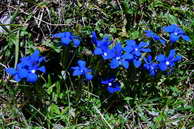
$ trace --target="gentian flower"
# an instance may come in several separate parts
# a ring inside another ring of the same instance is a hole
[[[72,33],[70,32],[62,32],[60,33],[54,34],[53,33],[52,38],[60,38],[61,40],[62,45],[69,45],[72,41],[74,45],[74,47],[78,47],[80,44],[80,38],[77,36],[72,35]]]
[[[95,32],[92,32],[91,39],[92,43],[99,47],[103,44],[106,44],[108,47],[111,43],[112,45],[112,41],[108,39],[110,38],[108,36],[104,36],[102,40],[98,40],[97,36]]]
[[[41,51],[37,50],[30,56],[24,57],[20,59],[20,63],[18,65],[17,63],[16,69],[14,68],[9,68],[5,69],[6,72],[12,76],[13,76],[14,80],[18,82],[22,80],[22,79],[26,79],[27,82],[35,83],[38,79],[38,77],[36,73],[38,71],[45,73],[46,71],[46,70],[45,66],[41,66],[40,68],[40,62],[41,64],[44,60],[45,62],[45,58],[41,56],[39,56],[40,52]]]
[[[150,30],[143,31],[146,33],[145,35],[150,38],[152,38],[157,41],[160,41],[161,44],[165,45],[165,40],[164,40],[159,36],[157,34]]]
[[[159,67],[161,71],[165,71],[173,67],[174,67],[176,61],[177,62],[181,60],[181,56],[177,56],[175,51],[173,48],[172,51],[171,49],[168,57],[164,56],[166,55],[161,54],[156,57],[156,59],[159,63]]]
[[[129,66],[129,62],[127,61],[133,59],[133,55],[129,53],[127,53],[123,54],[123,49],[120,43],[115,44],[117,45],[112,49],[114,55],[111,61],[110,65],[112,69],[114,69],[120,66],[120,65],[127,69]]]
[[[141,61],[139,60],[142,54],[145,53],[150,52],[152,51],[148,48],[145,47],[148,47],[149,43],[143,42],[141,42],[137,45],[135,41],[136,40],[127,40],[126,43],[127,41],[127,46],[124,48],[123,48],[126,52],[127,53],[131,54],[132,56],[133,54],[133,63],[136,68],[140,67],[141,63]]]
[[[93,79],[93,75],[91,73],[91,69],[88,69],[86,66],[86,62],[82,60],[78,60],[78,66],[72,67],[70,68],[74,70],[73,72],[73,76],[77,76],[84,75],[87,80],[92,80]]]
[[[178,41],[181,36],[185,41],[190,41],[190,39],[180,27],[175,24],[171,24],[173,25],[163,27],[163,29],[161,29],[165,32],[168,32],[170,35],[170,41],[173,43],[177,41],[177,39]]]
[[[144,58],[145,64],[144,63],[144,68],[150,72],[148,73],[152,76],[155,76],[157,72],[158,68],[158,64],[153,62],[152,60],[152,56],[148,56],[148,58]]]
[[[105,36],[102,40],[98,40],[95,32],[92,32],[92,41],[91,39],[92,43],[94,43],[96,45],[96,49],[95,47],[94,54],[96,55],[100,55],[102,56],[104,60],[111,59],[113,55],[112,52],[112,51],[113,50],[109,49],[109,45],[113,42],[111,41],[110,41],[108,37]]]
[[[113,93],[114,93],[121,90],[120,83],[114,79],[116,78],[114,77],[108,79],[100,82],[102,83],[101,84],[107,85],[107,91],[112,94]]]

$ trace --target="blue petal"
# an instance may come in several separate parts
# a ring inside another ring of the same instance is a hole
[[[74,39],[73,42],[74,42],[74,46],[77,47],[80,45],[80,40],[76,39]]]
[[[175,65],[174,61],[171,61],[169,67],[171,67],[171,68],[175,66]]]
[[[122,55],[122,58],[130,60],[133,59],[133,55],[129,53],[126,53]]]
[[[153,70],[151,71],[150,72],[151,77],[152,76],[156,76],[156,72]]]
[[[152,61],[152,56],[149,55],[147,59],[149,63],[150,62]]]
[[[39,50],[35,50],[33,54],[31,56],[34,58],[39,56],[40,52]]]
[[[30,73],[32,74],[29,74],[27,78],[27,82],[34,83],[36,82],[38,78],[36,74]]]
[[[14,80],[18,82],[21,81],[22,77],[21,79],[20,77],[17,73],[13,78]]]
[[[119,61],[115,60],[117,59],[112,59],[111,63],[110,64],[111,68],[114,69],[118,67],[119,67]]]
[[[76,70],[73,72],[73,76],[79,76],[83,73],[79,70]]]
[[[153,32],[149,30],[148,30],[143,31],[147,34],[144,34],[148,37],[153,37]]]
[[[148,70],[149,70],[149,66],[151,65],[148,64],[144,64],[144,68]]]
[[[26,69],[20,69],[22,70],[18,71],[18,76],[19,74],[20,78],[24,78],[28,77],[29,73]]]
[[[160,43],[163,45],[165,45],[165,40],[161,39],[159,39]]]
[[[101,55],[103,53],[101,48],[98,48],[98,47],[94,50],[94,54],[97,55]]]
[[[86,79],[88,80],[92,80],[93,79],[93,75],[88,73],[86,74],[85,75]]]
[[[135,40],[126,40],[127,46],[134,47],[136,46],[136,44]]]
[[[122,49],[128,53],[132,52],[133,51],[133,47],[129,46],[127,46]]]
[[[143,48],[140,50],[146,53],[151,52],[151,49],[147,48]]]
[[[118,42],[114,48],[114,51],[119,54],[122,52],[122,45],[119,43]]]
[[[70,39],[72,35],[72,33],[70,32],[64,32],[64,37],[69,38]]]
[[[182,56],[177,56],[174,58],[174,62],[180,61],[182,58]]]
[[[173,59],[176,53],[176,50],[174,49],[170,50],[170,52],[168,58],[172,59],[172,57]]]
[[[25,61],[23,60],[25,62],[28,64],[30,63],[28,62],[37,62],[39,58],[40,51],[39,50],[35,50],[33,54],[31,56],[27,56],[30,58],[26,58],[26,60]]]
[[[30,60],[29,59],[28,55],[27,57],[24,57],[20,58],[20,61],[23,62]]]
[[[160,40],[160,37],[158,35],[154,35],[153,38],[155,40]]]
[[[156,59],[157,61],[161,62],[165,61],[166,57],[163,55],[161,54],[157,56]]]
[[[109,82],[109,80],[104,80],[106,81],[101,81],[101,84],[108,84]]]
[[[113,50],[108,49],[108,50],[103,52],[103,54],[102,55],[104,60],[111,59],[115,56],[115,55],[113,51]],[[105,57],[104,53],[106,52],[107,54]]]
[[[60,32],[62,33],[57,33],[50,36],[53,38],[61,38],[65,37],[65,32]]]
[[[46,70],[45,66],[43,66],[37,69],[38,70],[44,73],[46,72]]]
[[[129,65],[128,61],[122,61],[122,64],[125,69],[128,69]]]
[[[166,71],[167,69],[167,65],[165,63],[161,63],[160,62],[159,67],[161,71]]]
[[[190,41],[191,39],[186,35],[182,35],[182,38],[186,41]]]
[[[163,31],[165,32],[169,32],[170,33],[174,32],[174,31],[178,26],[174,24],[172,25],[163,27]]]
[[[68,45],[71,41],[71,39],[67,38],[61,38],[61,43],[64,45]]]
[[[86,62],[82,60],[78,60],[78,64],[81,68],[85,68],[86,64]]]
[[[120,85],[120,84],[116,82],[112,84],[114,85],[112,86],[108,86],[107,89],[109,93],[113,93],[117,92],[121,90]]]
[[[139,51],[134,51],[134,54],[137,56],[141,56],[141,52],[138,50]]]
[[[115,77],[112,77],[106,80],[102,81],[101,80],[101,84],[105,84],[112,83],[115,79]]]
[[[176,42],[179,38],[181,36],[176,35],[173,33],[171,34],[170,35],[170,40],[172,43]]]
[[[71,69],[75,70],[79,70],[79,67],[75,66],[77,67],[71,67]]]
[[[86,73],[90,73],[92,70],[85,67],[84,69],[83,67],[83,71]]]
[[[141,66],[141,61],[137,60],[133,60],[134,65],[137,69],[138,68]]]
[[[112,94],[116,92],[121,90],[121,88],[119,87],[114,88],[112,87],[107,87],[108,92]]]
[[[139,43],[138,48],[146,47],[149,46],[149,43],[145,42],[140,42],[140,45]]]
[[[16,70],[13,68],[9,68],[5,69],[6,72],[11,75],[15,75],[16,74]]]
[[[21,63],[19,63],[18,62],[17,67],[18,72],[21,68],[22,70],[25,65],[22,61]]]
[[[39,56],[38,62],[40,63],[47,60],[46,59],[46,58],[41,56]]]
[[[92,32],[92,36],[91,34],[92,40],[91,39],[92,43],[96,44],[97,42],[97,36],[95,32]]]

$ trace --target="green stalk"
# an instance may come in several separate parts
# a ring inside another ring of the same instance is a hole
[[[19,54],[19,31],[18,31],[16,39],[14,43],[15,45],[15,61],[14,68],[16,68],[18,62]]]

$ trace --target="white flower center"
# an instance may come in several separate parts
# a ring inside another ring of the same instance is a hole
[[[112,86],[112,83],[108,83],[108,86]]]
[[[37,72],[35,70],[31,70],[32,74],[33,73]]]
[[[119,60],[120,58],[121,57],[116,57],[116,60]]]
[[[135,51],[138,51],[137,47],[136,49],[135,47]]]
[[[107,53],[105,51],[104,56],[107,56]]]
[[[175,31],[174,35],[178,35],[177,31],[176,33]]]
[[[171,63],[168,61],[166,61],[166,65],[169,65]]]

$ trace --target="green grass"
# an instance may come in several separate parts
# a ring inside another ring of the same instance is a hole
[[[173,0],[169,1],[163,0],[111,0],[100,0],[96,1],[88,0],[84,2],[80,0],[72,1],[62,1],[46,2],[27,0],[23,0],[20,7],[11,2],[10,5],[3,3],[0,4],[0,9],[10,12],[12,18],[9,29],[7,28],[4,33],[0,33],[0,128],[4,129],[13,128],[23,128],[36,129],[51,128],[58,129],[62,128],[69,129],[127,129],[125,128],[138,129],[144,128],[151,129],[165,128],[188,129],[194,128],[194,103],[193,99],[194,93],[193,67],[194,63],[194,2],[191,0]],[[94,30],[102,37],[106,34],[111,35],[116,40],[123,41],[127,39],[135,39],[139,41],[145,39],[143,32],[144,30],[151,29],[156,32],[161,32],[160,27],[172,24],[177,24],[181,26],[193,41],[185,42],[181,41],[175,45],[177,50],[183,57],[183,61],[178,64],[172,75],[162,75],[157,78],[151,78],[142,73],[137,79],[134,73],[139,71],[131,71],[127,77],[122,76],[127,72],[117,73],[118,77],[123,83],[123,88],[121,92],[112,95],[107,93],[104,87],[98,84],[98,79],[87,82],[80,78],[71,77],[68,68],[75,65],[77,59],[82,58],[88,61],[89,66],[95,68],[95,72],[103,76],[110,73],[105,73],[101,65],[96,63],[99,57],[92,57],[91,52],[93,48],[90,42],[90,34]],[[38,82],[32,85],[24,82],[18,83],[14,83],[11,79],[4,71],[4,67],[14,67],[18,62],[19,58],[31,54],[36,48],[40,49],[43,55],[49,57],[48,61],[46,65],[48,74],[41,75]],[[63,31],[70,31],[83,38],[83,46],[77,49],[70,47],[67,48],[58,46],[58,40],[51,40],[50,34],[57,33]]]

